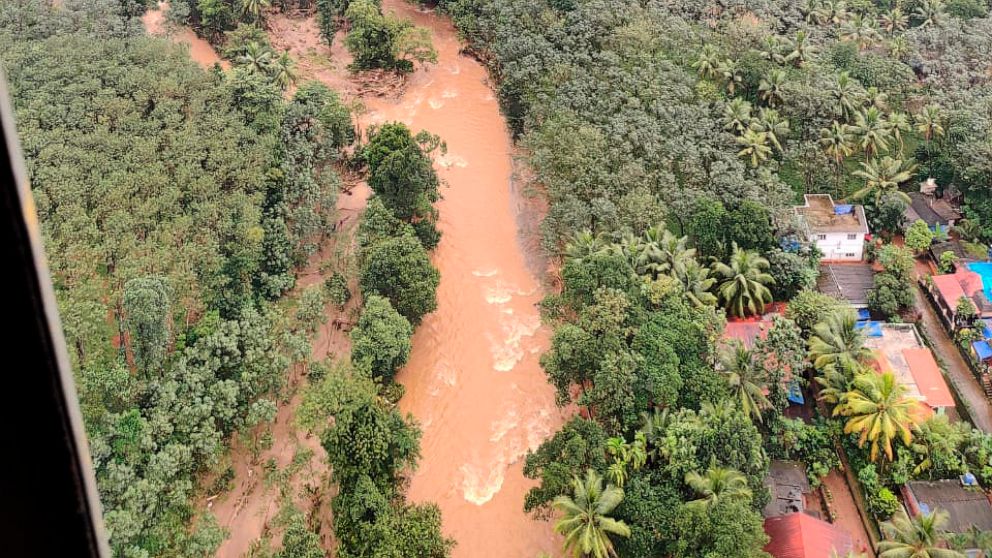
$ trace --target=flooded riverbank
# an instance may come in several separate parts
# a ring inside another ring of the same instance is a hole
[[[191,58],[202,66],[208,69],[219,63],[225,70],[230,68],[230,63],[220,57],[207,40],[198,37],[189,27],[169,28],[165,19],[169,6],[168,2],[163,0],[158,3],[157,9],[148,9],[142,17],[143,26],[150,35],[165,36],[174,43],[187,45]]]

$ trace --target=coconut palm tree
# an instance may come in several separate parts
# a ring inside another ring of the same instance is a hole
[[[623,490],[611,484],[603,488],[603,480],[594,470],[588,469],[584,481],[574,476],[572,482],[573,494],[558,496],[553,502],[553,506],[561,513],[561,517],[556,523],[554,528],[556,532],[564,536],[564,550],[575,557],[605,558],[617,555],[609,535],[630,537],[630,528],[622,521],[613,519],[610,515],[623,499]]]
[[[893,136],[899,144],[900,152],[904,150],[904,142],[902,133],[911,131],[912,127],[910,122],[910,118],[906,113],[900,112],[894,112],[888,115],[888,123]]]
[[[866,89],[866,98],[865,100],[868,105],[876,108],[884,114],[888,109],[888,94],[877,87],[872,86]],[[886,122],[891,128],[891,123],[887,118]]]
[[[775,69],[769,73],[769,75],[761,79],[759,86],[759,95],[762,100],[770,106],[775,107],[783,102],[783,88],[787,80],[785,71],[780,69]]]
[[[858,434],[858,443],[860,447],[870,442],[870,458],[873,462],[881,456],[879,449],[890,462],[893,458],[892,440],[899,439],[907,446],[912,442],[912,429],[918,420],[917,410],[919,403],[906,395],[907,391],[906,386],[898,382],[891,371],[880,374],[871,373],[861,374],[853,379],[853,388],[845,397],[842,403],[834,408],[833,415],[848,417],[843,432]]]
[[[781,117],[777,110],[769,108],[761,108],[757,118],[752,120],[750,127],[758,132],[766,134],[768,139],[781,154],[783,150],[780,140],[785,139],[788,135],[790,131],[790,124],[788,120]]]
[[[714,262],[712,267],[718,279],[716,291],[719,300],[730,315],[739,317],[751,314],[764,313],[765,305],[772,302],[772,295],[767,286],[774,284],[774,278],[766,271],[770,268],[768,260],[760,256],[757,252],[740,249],[735,241],[729,263]]]
[[[729,58],[725,58],[717,67],[717,73],[719,77],[723,82],[728,94],[735,95],[737,88],[743,83],[743,75],[739,67],[737,62]]]
[[[699,308],[706,306],[715,306],[718,298],[710,292],[717,279],[710,277],[710,268],[703,266],[694,258],[689,258],[684,260],[677,262],[673,269],[674,276],[682,285],[685,295],[693,305]]]
[[[891,521],[882,523],[881,527],[886,539],[878,543],[879,558],[966,558],[963,553],[945,547],[946,537],[945,527],[948,520],[948,514],[945,510],[935,509],[928,513],[909,518],[902,509]]]
[[[734,98],[724,106],[723,117],[724,129],[730,131],[737,133],[741,133],[748,128],[752,117],[752,107],[750,103],[742,98]]]
[[[746,477],[737,470],[711,465],[702,476],[696,472],[691,472],[686,475],[685,482],[700,498],[687,503],[686,507],[705,508],[711,507],[722,500],[726,501],[745,500],[751,498],[752,492],[748,486]]]
[[[268,46],[254,41],[247,44],[244,51],[236,60],[239,65],[246,66],[250,71],[268,75],[273,61],[273,51]]]
[[[738,341],[722,347],[719,357],[720,371],[725,374],[734,399],[738,401],[743,412],[758,422],[762,422],[762,411],[771,407],[770,402],[764,394],[762,383],[765,378],[762,368],[755,360],[754,355]]]
[[[567,259],[579,261],[593,255],[605,253],[607,247],[607,243],[602,233],[594,234],[588,229],[575,233],[571,241],[565,246],[565,255]]]
[[[844,402],[852,386],[853,379],[861,374],[875,372],[868,365],[857,362],[846,361],[833,364],[829,364],[818,370],[815,380],[821,387],[818,398],[831,405],[838,405]]]
[[[892,35],[905,29],[908,24],[908,18],[899,6],[897,6],[884,13],[880,17],[880,26],[887,34]]]
[[[863,101],[864,93],[859,84],[850,76],[849,72],[841,72],[830,87],[829,92],[834,99],[836,104],[836,108],[840,115],[849,118],[856,113]]]
[[[718,69],[720,62],[720,58],[716,47],[708,43],[703,45],[700,51],[699,56],[692,66],[703,79],[714,79],[719,76]]]
[[[816,50],[811,43],[807,34],[805,31],[797,31],[793,37],[785,39],[785,45],[787,53],[782,61],[792,63],[801,68]]]
[[[645,456],[647,461],[653,461],[660,458],[668,458],[667,446],[663,443],[667,432],[667,430],[672,421],[672,416],[667,408],[661,409],[656,409],[652,412],[641,412],[642,426],[638,429],[638,433],[643,435],[645,442],[646,454]]]
[[[855,113],[855,118],[852,127],[852,131],[865,154],[869,158],[883,151],[888,151],[891,134],[884,115],[877,107],[872,106]]]
[[[287,50],[271,65],[272,78],[274,83],[284,90],[296,81],[295,65]]]
[[[857,316],[852,311],[846,310],[829,315],[825,320],[814,326],[809,346],[809,358],[815,368],[822,370],[831,365],[841,367],[855,363],[866,363],[872,358],[873,354],[871,350],[865,346],[866,338],[864,331],[857,327]]]
[[[945,3],[944,0],[923,0],[916,8],[914,12],[914,16],[921,21],[921,28],[929,25],[933,26],[940,27],[946,19]]]
[[[891,195],[898,197],[908,204],[911,200],[907,194],[899,190],[899,185],[909,180],[916,168],[915,164],[886,156],[880,159],[873,159],[862,163],[862,169],[854,172],[854,174],[866,179],[866,186],[852,194],[851,197],[856,200],[873,197],[876,204],[884,197]]]
[[[819,24],[824,25],[828,24],[833,25],[839,25],[845,22],[851,14],[846,10],[847,6],[845,0],[826,0],[818,5],[812,12],[813,17]]]
[[[943,121],[944,120],[942,110],[937,105],[928,105],[913,117],[916,124],[916,130],[923,136],[925,141],[929,168],[929,174],[933,174],[932,167],[932,154],[931,149],[933,141],[944,136],[945,132]]]
[[[873,16],[856,13],[841,25],[840,34],[841,38],[858,44],[859,49],[864,50],[870,48],[880,37],[877,19],[876,21]]]
[[[782,43],[778,36],[773,34],[769,34],[762,37],[759,47],[756,49],[759,55],[766,60],[776,62],[781,62],[783,58],[781,54],[782,48]]]
[[[271,0],[241,0],[241,10],[242,16],[248,18],[251,22],[256,23],[260,21],[266,9],[271,8]]]
[[[738,152],[738,156],[749,159],[750,164],[754,169],[771,156],[773,150],[769,146],[769,135],[765,132],[759,132],[751,127],[743,132],[741,136],[737,138],[737,143],[742,146],[741,150]]]
[[[850,126],[836,121],[834,121],[830,127],[821,129],[819,142],[824,151],[834,162],[839,169],[842,166],[845,159],[853,154],[854,150],[854,139]]]

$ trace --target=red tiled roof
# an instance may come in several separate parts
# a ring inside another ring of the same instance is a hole
[[[764,523],[764,528],[770,539],[764,550],[776,558],[829,558],[835,549],[839,555],[853,549],[853,541],[850,535],[838,527],[834,525],[800,512],[795,512],[784,516],[768,518]]]
[[[953,309],[956,305],[959,299],[963,296],[970,298],[977,293],[982,291],[982,284],[981,277],[975,272],[968,270],[960,270],[952,274],[947,274],[932,276],[933,283],[937,288],[945,302]]]
[[[918,389],[921,394],[926,400],[927,405],[932,408],[955,407],[955,401],[930,350],[926,348],[907,348],[902,351]]]

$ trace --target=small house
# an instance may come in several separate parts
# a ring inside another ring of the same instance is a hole
[[[956,418],[956,404],[952,394],[929,348],[925,347],[912,324],[891,324],[872,322],[872,327],[866,338],[866,346],[874,350],[876,355],[875,367],[879,372],[892,371],[898,382],[907,388],[907,395],[919,401],[925,414],[946,413]]]
[[[864,253],[864,243],[869,232],[863,206],[847,204],[836,204],[829,194],[805,194],[805,204],[794,208],[799,220],[801,229],[808,242],[816,245],[823,255],[823,262],[843,262],[862,261]]]
[[[841,555],[854,549],[854,541],[850,535],[838,526],[801,512],[795,512],[786,515],[767,518],[764,523],[764,529],[770,540],[763,550],[775,558],[830,558],[835,555]]]
[[[863,309],[868,307],[868,293],[873,288],[875,272],[870,264],[862,262],[847,262],[845,263],[823,263],[820,267],[820,272],[817,282],[817,289],[821,292],[837,299],[845,301],[856,309]]]
[[[948,523],[945,528],[948,532],[961,533],[976,528],[982,531],[992,530],[992,505],[986,495],[972,475],[966,475],[960,479],[929,481],[909,481],[901,489],[909,513],[913,516],[932,513],[936,509],[945,510],[948,514]]]
[[[935,196],[936,186],[935,181],[931,178],[921,184],[921,191],[909,193],[911,204],[906,208],[904,216],[907,226],[918,220],[924,220],[932,231],[946,234],[962,216],[959,210],[946,200]]]
[[[927,286],[938,307],[942,317],[949,326],[956,327],[957,323],[957,306],[961,298],[967,298],[973,303],[980,317],[985,318],[992,317],[992,303],[985,295],[981,276],[966,266],[959,266],[957,270],[953,273],[932,276]]]

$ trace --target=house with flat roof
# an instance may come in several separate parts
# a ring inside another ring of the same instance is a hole
[[[965,486],[962,480],[957,479],[933,481],[911,481],[902,486],[901,491],[909,513],[914,516],[929,513],[938,508],[948,512],[948,522],[945,529],[949,532],[958,533],[966,532],[974,527],[982,531],[992,530],[992,504],[986,494],[973,478],[966,475],[969,484],[974,486]]]
[[[805,204],[794,208],[800,223],[800,227],[808,242],[815,244],[822,253],[824,261],[862,261],[864,252],[864,242],[869,232],[863,206],[847,204],[836,204],[829,194],[805,194]]]
[[[854,540],[846,531],[835,525],[801,512],[795,512],[786,515],[767,518],[764,523],[764,529],[770,540],[763,550],[775,558],[830,558],[835,555],[841,555],[854,549]]]
[[[866,346],[874,350],[876,354],[875,368],[880,372],[889,371],[893,372],[898,382],[907,388],[908,396],[918,400],[928,413],[949,413],[957,419],[954,398],[929,348],[925,347],[912,324],[892,324],[873,322],[867,335]]]
[[[811,490],[806,473],[804,464],[797,461],[777,460],[772,460],[769,465],[769,471],[764,483],[770,493],[770,498],[762,513],[764,517],[776,517],[785,515],[795,512],[805,512],[807,505],[807,496]]]

